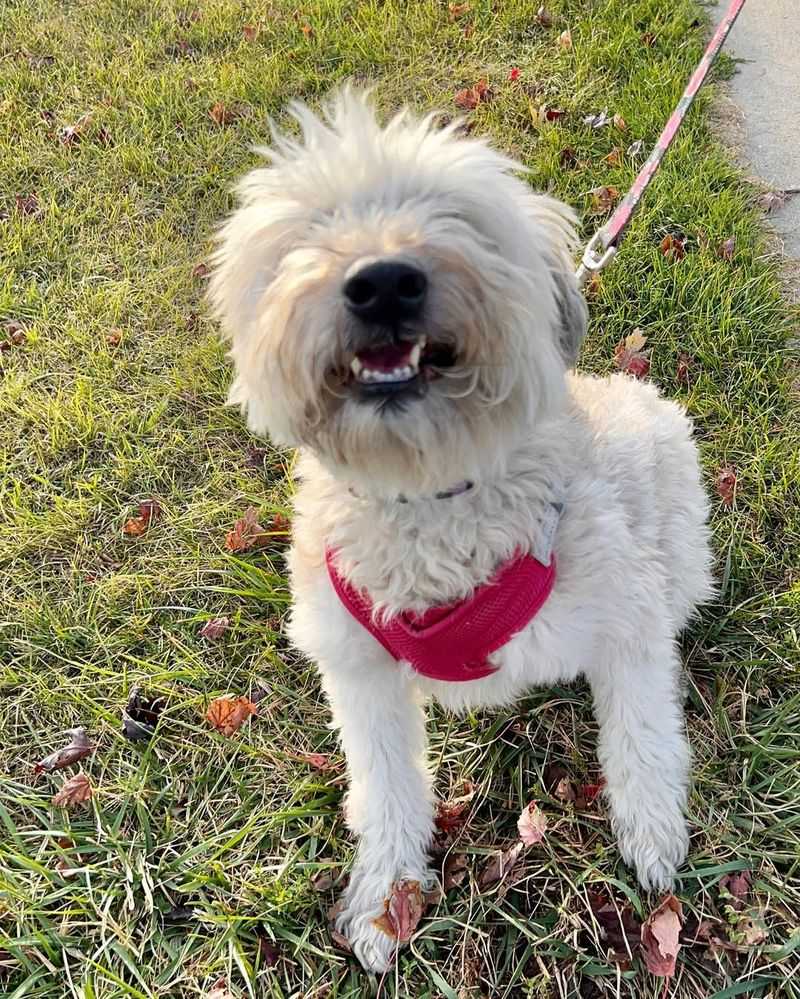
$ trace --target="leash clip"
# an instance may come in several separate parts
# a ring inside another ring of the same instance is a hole
[[[599,272],[607,266],[616,254],[617,248],[613,244],[606,247],[603,241],[603,229],[596,232],[585,248],[580,266],[576,272],[576,278],[580,287],[585,284],[589,274]]]

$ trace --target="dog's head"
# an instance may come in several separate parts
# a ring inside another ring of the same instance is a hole
[[[303,138],[276,134],[271,148],[262,151],[271,164],[248,174],[238,188],[240,206],[222,228],[209,295],[230,339],[236,374],[229,399],[243,407],[253,432],[270,433],[277,442],[310,448],[330,469],[353,482],[387,494],[444,488],[492,469],[522,433],[535,433],[535,425],[563,399],[565,367],[573,363],[585,329],[586,311],[572,274],[573,215],[563,204],[535,194],[513,173],[521,167],[480,140],[461,137],[456,124],[437,131],[433,119],[400,114],[382,129],[366,97],[345,89],[332,100],[323,119],[301,104],[291,108]]]

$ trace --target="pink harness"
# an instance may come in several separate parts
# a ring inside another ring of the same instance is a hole
[[[446,681],[466,681],[486,677],[498,669],[487,660],[489,656],[504,645],[530,622],[543,605],[552,590],[556,575],[555,558],[548,567],[529,554],[517,555],[501,566],[491,580],[477,588],[469,598],[452,604],[430,608],[422,614],[403,612],[384,623],[373,621],[373,605],[367,593],[355,589],[337,570],[334,564],[334,552],[327,549],[326,558],[329,575],[336,592],[346,609],[397,661],[408,661],[416,672],[431,679]]]

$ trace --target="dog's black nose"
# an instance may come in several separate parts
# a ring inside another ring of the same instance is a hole
[[[349,277],[344,285],[343,291],[350,311],[368,322],[389,323],[416,318],[421,311],[427,288],[427,278],[421,270],[405,262],[388,260],[374,262],[365,266]]]

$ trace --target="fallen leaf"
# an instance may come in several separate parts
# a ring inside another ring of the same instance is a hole
[[[565,110],[557,108],[548,107],[543,105],[539,110],[539,120],[549,122],[557,121],[567,114]]]
[[[251,467],[259,469],[263,468],[265,460],[270,456],[270,449],[252,446],[247,448],[246,457],[246,464]]]
[[[86,757],[92,753],[94,746],[89,742],[84,727],[77,727],[66,731],[71,738],[69,744],[57,751],[49,755],[37,763],[34,768],[34,773],[49,772],[63,768]]]
[[[731,899],[730,903],[731,907],[739,911],[745,908],[747,899],[751,890],[752,876],[749,870],[727,874],[720,879],[719,886],[721,897]]]
[[[59,132],[59,138],[62,144],[72,146],[80,141],[90,125],[92,121],[92,114],[87,112],[78,119],[74,124],[63,127]]]
[[[584,287],[584,293],[586,298],[591,301],[598,297],[602,289],[602,279],[599,273],[594,271]]]
[[[757,203],[767,214],[784,206],[787,201],[793,192],[789,192],[780,190],[768,191],[760,196]]]
[[[176,19],[181,26],[187,26],[190,24],[198,22],[202,16],[200,9],[193,9],[191,10],[178,12]]]
[[[282,534],[289,535],[291,524],[289,518],[284,514],[280,512],[276,512],[273,516],[270,523],[270,531],[274,534]]]
[[[655,43],[657,38],[656,34],[649,32],[643,32],[640,37],[643,44],[647,47],[653,47]]]
[[[234,528],[226,535],[225,546],[228,551],[235,553],[243,553],[262,547],[269,542],[269,538],[264,528],[257,521],[257,509],[253,507],[247,509],[244,515],[234,524]]]
[[[579,792],[579,796],[584,799],[585,802],[592,802],[598,797],[605,786],[605,779],[601,778],[597,783],[589,783],[581,785]]]
[[[40,210],[39,207],[38,196],[34,193],[26,195],[15,195],[15,204],[17,212],[23,216],[28,217],[38,215]]]
[[[437,811],[435,819],[435,826],[442,832],[449,834],[459,830],[463,827],[466,821],[466,813],[469,806],[468,801],[454,802],[447,802],[439,801],[437,805]]]
[[[554,18],[543,4],[538,9],[538,10],[534,18],[535,23],[543,27],[551,27],[554,22]]]
[[[162,511],[159,503],[153,499],[149,499],[139,504],[139,511],[138,516],[129,519],[123,526],[123,533],[128,536],[141,536],[148,528],[152,522],[158,519],[161,515]]]
[[[623,158],[623,151],[621,147],[614,147],[601,161],[615,167],[621,165]]]
[[[110,132],[103,126],[96,130],[95,137],[98,143],[106,147],[111,146],[113,141]]]
[[[329,755],[318,753],[306,753],[304,754],[290,754],[291,758],[308,765],[322,772],[334,770],[337,766],[336,762],[331,760]]]
[[[519,840],[506,851],[497,851],[490,859],[481,872],[478,879],[479,887],[486,888],[504,880],[513,869],[525,847],[523,841]]]
[[[270,968],[276,966],[280,961],[282,954],[281,948],[272,940],[263,934],[259,934],[258,939],[258,950],[261,960],[261,966]]]
[[[352,949],[350,944],[346,937],[336,929],[336,919],[343,909],[345,903],[340,899],[329,909],[327,914],[329,930],[333,942],[343,950],[351,954]]]
[[[520,76],[520,69],[515,67],[510,70],[508,77],[510,82],[516,82]]]
[[[106,337],[106,342],[109,346],[114,347],[119,346],[122,340],[122,329],[115,328],[108,333]]]
[[[595,214],[605,213],[611,209],[619,198],[619,191],[613,186],[602,185],[594,188],[589,192],[592,199],[592,207]]]
[[[621,906],[603,893],[588,891],[588,897],[591,910],[601,930],[601,937],[611,951],[616,961],[629,960],[641,945],[641,922],[629,902]]]
[[[469,3],[451,3],[448,4],[448,14],[451,21],[457,20],[457,19],[470,12],[471,8]]]
[[[208,620],[200,629],[198,633],[200,636],[212,640],[216,640],[220,638],[229,630],[231,620],[227,617],[220,617]]]
[[[692,377],[692,372],[695,362],[692,356],[682,351],[678,356],[676,371],[676,376],[679,383],[685,386],[689,387]]]
[[[531,801],[523,810],[517,821],[517,828],[521,841],[528,846],[537,844],[543,840],[547,827],[547,818],[535,802]]]
[[[646,337],[642,335],[641,330],[635,329],[631,334],[617,344],[614,350],[614,362],[617,368],[639,379],[646,377],[650,368],[650,359],[642,350],[646,342]]]
[[[725,506],[729,507],[733,504],[737,487],[737,476],[735,470],[732,466],[725,466],[718,471],[715,480],[715,489],[722,502]]]
[[[340,876],[340,871],[338,867],[334,867],[318,871],[311,879],[312,886],[316,892],[321,893],[329,891]]]
[[[623,132],[627,130],[627,125],[625,119],[619,114],[613,114],[613,121],[614,127]]]
[[[454,103],[463,110],[474,110],[480,103],[492,100],[492,94],[485,79],[481,79],[471,87],[457,92],[454,97]]]
[[[626,153],[630,158],[635,159],[641,155],[644,147],[644,141],[641,139],[637,139],[627,147]]]
[[[741,940],[745,945],[750,947],[762,944],[768,938],[768,933],[759,914],[753,915],[745,915],[743,914],[736,923],[735,932],[735,937]]]
[[[553,796],[560,801],[569,802],[575,802],[577,797],[577,793],[573,782],[567,777],[563,777],[558,782],[552,792]]]
[[[301,27],[302,33],[308,38],[313,37],[314,33],[314,30],[309,24],[305,23]]]
[[[92,797],[93,789],[89,777],[81,771],[69,778],[52,798],[52,805],[69,808],[75,805],[84,803]]]
[[[208,113],[210,117],[218,127],[223,127],[229,125],[241,116],[241,109],[234,105],[228,107],[223,101],[217,101],[210,109]]]
[[[456,854],[450,853],[446,859],[443,870],[443,887],[445,892],[462,884],[468,872],[466,855],[462,854]]]
[[[257,707],[247,697],[232,697],[224,696],[214,700],[210,703],[205,716],[206,720],[219,732],[227,737],[233,736],[250,716],[257,713]]]
[[[384,902],[385,912],[372,923],[380,930],[400,943],[408,941],[413,934],[424,912],[425,905],[424,896],[419,882],[412,880],[402,880],[393,883],[389,898]]]
[[[582,119],[583,123],[589,125],[594,129],[599,129],[609,124],[612,120],[611,116],[609,116],[608,111],[605,109],[600,112],[586,116]]]
[[[205,993],[203,999],[234,999],[233,995],[228,989],[225,979],[219,979],[209,992]]]
[[[257,39],[259,31],[258,27],[251,25],[245,25],[242,30],[245,40],[249,42],[253,42]]]
[[[668,895],[658,907],[650,915],[642,926],[641,933],[641,944],[646,966],[651,973],[660,977],[672,977],[675,972],[676,958],[681,946],[679,936],[683,920],[682,904],[672,895]]]
[[[566,147],[559,152],[559,164],[564,169],[570,169],[575,167],[578,163],[578,158],[575,150],[571,147]]]
[[[558,37],[558,43],[561,48],[567,51],[572,49],[573,45],[571,33],[570,29],[565,29]]]
[[[207,277],[211,274],[211,268],[204,262],[199,262],[192,270],[191,274],[194,279],[203,279]]]
[[[685,239],[678,234],[668,233],[662,240],[659,247],[666,259],[674,262],[684,259],[685,255]]]
[[[718,249],[718,255],[725,261],[730,262],[733,260],[735,248],[735,237],[730,237],[721,244]]]
[[[122,712],[123,735],[131,741],[149,741],[155,733],[158,720],[166,705],[166,700],[162,698],[147,698],[138,687],[134,686],[131,691],[128,701]]]

